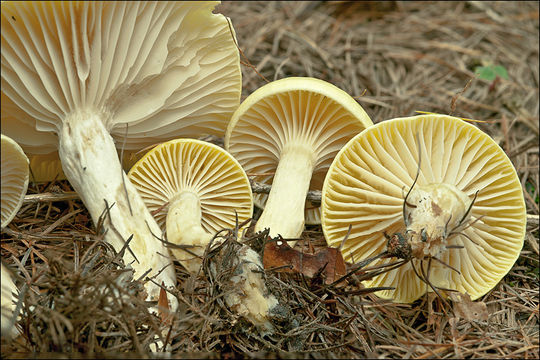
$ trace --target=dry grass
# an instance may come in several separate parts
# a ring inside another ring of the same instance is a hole
[[[167,357],[172,355],[147,352],[157,336],[169,345],[173,357],[224,358],[235,356],[281,358],[465,358],[539,358],[539,245],[538,241],[539,151],[538,129],[539,113],[539,2],[317,2],[225,2],[217,9],[231,18],[245,59],[255,67],[243,66],[244,98],[267,81],[289,76],[313,76],[329,81],[356,97],[375,123],[389,118],[414,115],[416,110],[443,113],[493,122],[476,124],[495,139],[512,159],[522,183],[530,221],[521,257],[504,280],[480,300],[488,306],[488,320],[466,320],[436,299],[425,297],[411,305],[385,304],[372,295],[353,294],[358,282],[353,278],[348,287],[322,290],[320,284],[296,276],[268,273],[268,284],[287,307],[273,319],[279,331],[275,336],[262,337],[222,304],[223,286],[205,272],[192,279],[177,263],[179,309],[170,327],[148,313],[139,293],[141,282],[129,282],[130,287],[119,287],[117,283],[130,280],[117,256],[100,240],[81,201],[74,199],[52,202],[27,203],[2,235],[2,259],[18,270],[17,283],[25,293],[21,324],[24,334],[10,343],[2,341],[2,357],[53,356],[68,352],[70,357]],[[510,79],[494,83],[474,77],[475,67],[491,63],[506,67]],[[72,191],[64,181],[50,185],[30,186],[29,193]],[[320,227],[312,226],[305,231],[302,238],[316,246],[325,244]],[[235,233],[223,233],[229,246],[235,246]]]

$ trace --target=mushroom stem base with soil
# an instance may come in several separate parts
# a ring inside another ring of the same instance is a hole
[[[141,197],[122,169],[113,140],[106,128],[104,119],[99,112],[87,111],[78,111],[67,116],[59,133],[59,154],[65,175],[86,206],[95,224],[102,219],[105,232],[104,239],[117,251],[121,251],[128,239],[132,236],[129,247],[124,253],[124,262],[133,268],[136,279],[149,270],[147,276],[154,279],[155,283],[171,287],[176,285],[176,277],[167,249],[158,238],[161,234],[160,228],[148,210]],[[150,281],[145,283],[149,300],[158,300],[160,287]],[[169,297],[171,309],[177,309],[177,299]]]
[[[453,185],[441,183],[415,187],[408,196],[406,207],[407,210],[405,215],[409,224],[406,229],[411,235],[409,240],[413,256],[420,259],[429,256],[437,257],[446,250],[446,241],[451,231],[457,230],[461,225],[466,224],[470,214],[468,210],[470,207],[471,201],[467,195]]]
[[[260,272],[263,268],[260,256],[247,245],[242,245],[234,257],[233,264],[235,270],[229,280],[231,289],[225,294],[225,301],[230,308],[240,315],[245,317],[253,324],[260,327],[266,332],[273,328],[268,318],[273,307],[277,305],[278,301],[272,294],[268,294],[264,280]],[[166,223],[167,240],[175,245],[189,245],[189,252],[181,249],[170,249],[182,265],[192,274],[197,274],[201,265],[205,249],[213,236],[205,231],[201,224],[201,206],[199,197],[192,191],[184,190],[170,200]],[[215,266],[210,268],[215,274],[216,270]]]
[[[269,228],[269,235],[273,237],[280,235],[284,238],[297,238],[301,235],[304,225],[304,215],[305,203],[315,163],[315,155],[313,150],[308,146],[292,142],[283,149],[278,166],[276,170],[269,195],[263,212],[257,222],[255,229],[256,232]],[[295,243],[290,243],[293,248]],[[280,229],[279,233],[274,229]]]
[[[447,257],[445,252],[452,251],[466,251],[458,248],[448,248],[450,237],[455,235],[469,222],[470,214],[469,210],[472,200],[462,191],[453,185],[442,183],[414,187],[407,198],[405,217],[407,225],[406,238],[410,247],[410,255],[419,268],[418,270],[434,287],[447,289],[452,288],[451,280],[453,269],[449,266],[445,266],[440,262]],[[432,287],[425,284],[428,292],[433,291]],[[431,259],[438,259],[437,263]]]

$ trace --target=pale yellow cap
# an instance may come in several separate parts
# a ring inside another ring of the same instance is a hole
[[[204,141],[191,139],[177,139],[160,144],[143,156],[132,168],[128,174],[129,179],[138,190],[150,212],[154,213],[154,217],[160,226],[164,229],[167,212],[167,202],[182,191],[188,190],[196,194],[200,199],[202,217],[201,224],[205,231],[211,234],[223,229],[235,227],[237,213],[239,223],[251,218],[253,209],[253,200],[249,181],[239,162],[223,149],[216,145]]]
[[[357,262],[385,251],[387,243],[383,231],[390,235],[404,230],[403,201],[416,176],[419,156],[416,138],[418,133],[422,158],[418,186],[436,183],[452,184],[472,199],[478,190],[478,196],[471,210],[471,224],[459,234],[448,238],[449,245],[463,245],[465,249],[447,249],[442,260],[461,272],[449,271],[449,279],[444,279],[450,288],[470,295],[474,300],[488,292],[509,272],[519,255],[523,245],[526,227],[526,209],[521,185],[515,169],[504,151],[486,134],[473,125],[455,117],[440,115],[422,115],[383,121],[365,130],[349,142],[338,154],[329,170],[322,190],[322,228],[329,246],[338,247],[352,224],[352,230],[342,249],[345,260]],[[409,263],[364,283],[367,287],[390,286],[397,289],[377,292],[381,297],[393,299],[397,302],[412,302],[428,291],[425,283],[418,279]],[[443,265],[434,261],[432,265],[434,277]]]
[[[227,129],[225,140],[225,147],[240,163],[248,174],[263,174],[274,173],[278,165],[281,151],[290,140],[302,139],[316,151],[316,163],[309,190],[321,190],[325,175],[334,157],[342,146],[354,136],[373,123],[362,107],[348,94],[334,85],[320,79],[305,77],[290,77],[271,82],[258,89],[246,98],[235,112]],[[305,224],[320,224],[320,209],[306,202]],[[268,194],[256,194],[254,197],[256,206],[264,207]],[[255,178],[259,182],[272,185],[273,175],[262,175]]]

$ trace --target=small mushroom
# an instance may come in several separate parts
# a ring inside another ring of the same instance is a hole
[[[192,273],[196,273],[201,265],[201,258],[207,245],[215,233],[225,228],[235,228],[237,214],[239,223],[251,218],[253,204],[251,190],[247,176],[236,160],[222,148],[207,142],[191,139],[177,139],[160,144],[148,152],[129,170],[128,177],[140,194],[143,200],[161,228],[166,230],[166,237],[169,242],[177,245],[193,247],[186,250],[172,248],[171,251],[184,267]]]
[[[147,291],[151,300],[158,300],[160,287],[155,284],[175,285],[176,279],[167,250],[154,236],[160,229],[122,169],[116,149],[137,150],[154,143],[182,136],[198,136],[202,134],[222,134],[232,113],[239,103],[241,88],[241,76],[238,53],[226,17],[211,13],[217,2],[1,2],[1,90],[13,105],[2,107],[2,129],[24,147],[36,148],[33,142],[39,137],[41,154],[58,148],[64,174],[83,201],[95,223],[103,222],[105,239],[119,252],[130,238],[129,250],[124,251],[124,261],[133,267],[136,279],[150,269]]]
[[[369,117],[360,105],[349,95],[342,90],[327,82],[313,78],[292,77],[274,81],[263,86],[247,97],[234,113],[228,126],[225,138],[225,147],[240,163],[248,174],[256,175],[258,181],[272,186],[269,195],[260,194],[255,197],[257,206],[264,206],[264,210],[255,227],[255,231],[261,231],[269,227],[272,238],[279,234],[285,238],[298,238],[303,231],[305,218],[314,224],[319,218],[319,208],[305,203],[308,190],[320,190],[327,171],[335,155],[345,143],[372,123]]]
[[[191,139],[177,139],[160,144],[148,152],[130,169],[128,176],[141,195],[148,208],[154,215],[161,228],[166,230],[166,237],[169,242],[180,247],[172,247],[171,252],[190,273],[196,274],[200,269],[204,252],[214,235],[222,229],[231,228],[251,218],[253,209],[252,191],[246,174],[236,159],[219,146],[203,141]],[[274,296],[267,296],[264,281],[259,271],[263,267],[260,258],[256,252],[245,245],[237,253],[238,269],[231,280],[236,284],[235,291],[225,296],[228,305],[249,318],[255,324],[268,324],[267,316],[270,309],[278,303]]]
[[[22,149],[14,140],[3,134],[1,136],[1,225],[2,229],[9,224],[15,216],[22,205],[27,190],[29,178],[29,161]]]
[[[517,259],[523,246],[526,226],[526,212],[521,184],[512,163],[501,148],[486,134],[473,125],[454,117],[443,115],[423,115],[383,121],[365,130],[350,141],[337,155],[329,170],[323,187],[321,205],[323,231],[329,246],[338,246],[352,227],[342,250],[346,261],[355,262],[385,254],[377,264],[393,262],[398,258],[404,261],[404,265],[365,282],[366,287],[394,287],[395,289],[376,292],[379,296],[403,303],[413,302],[428,291],[434,291],[445,298],[447,290],[468,293],[473,300],[487,293],[507,274]]]

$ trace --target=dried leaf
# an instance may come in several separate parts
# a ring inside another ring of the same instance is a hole
[[[487,321],[488,317],[487,305],[484,302],[478,301],[475,302],[471,301],[469,294],[451,293],[450,297],[453,302],[454,306],[453,307],[454,313],[457,318],[462,318],[466,320],[478,320]]]
[[[163,286],[165,286],[163,282],[162,281],[162,286],[160,290],[160,293],[158,301],[158,312],[163,324],[168,325],[170,325],[172,320],[172,315],[170,311],[169,304],[167,297],[167,293]]]
[[[265,269],[274,268],[281,268],[276,271],[295,273],[301,273],[307,277],[311,278],[315,276],[319,273],[323,276],[326,284],[330,284],[346,274],[346,266],[339,249],[327,247],[314,254],[309,254],[303,253],[290,247],[286,241],[277,240],[267,242],[264,252],[263,263]]]

